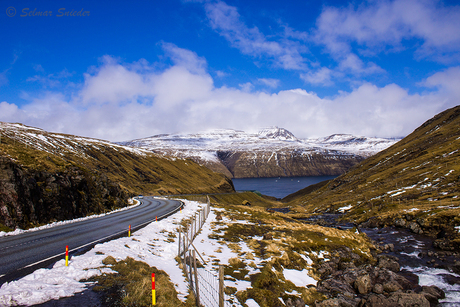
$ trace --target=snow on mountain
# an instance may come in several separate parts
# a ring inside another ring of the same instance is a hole
[[[297,139],[292,133],[287,130],[283,128],[273,127],[269,128],[268,128],[261,130],[258,134],[259,138],[265,138],[283,140],[290,140],[297,141]]]
[[[208,161],[217,160],[217,152],[222,151],[242,152],[243,151],[264,151],[268,152],[291,151],[302,151],[314,153],[321,153],[333,151],[337,154],[347,155],[351,154],[365,157],[370,156],[396,143],[399,139],[392,139],[361,137],[343,134],[338,134],[323,138],[317,138],[301,139],[297,138],[290,132],[283,128],[272,127],[263,129],[256,133],[250,133],[239,130],[227,129],[222,129],[193,134],[163,134],[135,140],[119,143],[125,145],[145,149],[169,155],[185,157],[199,157],[203,160]]]
[[[107,141],[92,138],[48,132],[44,130],[15,123],[0,122],[0,143],[2,136],[7,137],[16,142],[24,144],[28,147],[47,152],[53,154],[63,156],[69,153],[74,154],[78,156],[88,158],[86,151],[90,148],[97,150],[103,150],[109,147],[116,150],[121,149],[126,150],[139,155],[146,155],[148,151],[138,148],[129,147]]]

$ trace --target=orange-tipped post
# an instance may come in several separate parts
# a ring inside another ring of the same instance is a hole
[[[65,259],[65,266],[68,266],[68,260],[69,254],[68,256],[69,249],[67,244],[66,248]]]
[[[131,235],[131,225],[129,225],[128,237],[132,236]]]

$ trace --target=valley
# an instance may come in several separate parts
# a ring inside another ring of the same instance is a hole
[[[201,257],[196,259],[208,272],[215,272],[222,263],[225,267],[225,300],[232,306],[396,306],[397,302],[406,306],[454,306],[459,302],[460,280],[460,209],[459,190],[460,106],[442,112],[399,141],[337,135],[312,141],[300,140],[282,128],[266,129],[256,134],[228,130],[198,135],[165,135],[118,144],[97,140],[49,133],[39,129],[6,123],[2,124],[2,219],[3,229],[8,231],[17,226],[34,227],[63,217],[56,215],[41,217],[42,208],[69,207],[65,216],[80,216],[124,206],[128,198],[137,194],[170,195],[185,202],[184,215],[177,214],[157,224],[151,224],[163,237],[153,236],[140,230],[135,238],[122,238],[104,244],[117,244],[118,250],[97,245],[86,257],[92,257],[91,275],[102,287],[101,298],[114,289],[114,278],[119,278],[123,291],[131,291],[121,266],[145,263],[155,271],[167,262],[164,273],[176,284],[174,297],[184,306],[195,306],[195,297],[178,269],[184,265],[177,259],[177,230],[188,225],[207,202],[212,213],[193,242]],[[242,178],[280,176],[292,176],[297,173],[314,175],[335,174],[336,178],[309,186],[280,200],[253,192],[236,193],[229,177]],[[8,289],[13,299],[17,290],[1,286],[0,291]],[[124,302],[132,294],[118,296],[119,303]],[[123,193],[116,201],[110,193]],[[144,302],[148,293],[137,298]],[[83,207],[84,200],[91,206]],[[52,269],[43,274],[54,274]],[[158,300],[167,303],[167,297]]]

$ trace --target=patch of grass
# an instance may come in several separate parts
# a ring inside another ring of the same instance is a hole
[[[135,260],[129,257],[121,261],[116,261],[111,255],[103,260],[103,263],[108,266],[113,270],[117,272],[116,274],[105,274],[91,279],[97,281],[98,285],[93,288],[94,291],[103,291],[109,293],[113,293],[115,288],[117,295],[116,301],[112,305],[121,306],[152,306],[151,274],[155,272],[156,306],[162,307],[177,306],[189,307],[196,306],[192,299],[184,303],[177,298],[177,293],[169,277],[165,272],[154,267],[150,267],[146,263]]]
[[[0,223],[0,231],[6,232],[10,232],[14,230]]]
[[[373,263],[374,261],[371,250],[375,248],[365,234],[358,234],[351,230],[342,230],[303,223],[278,212],[272,213],[266,211],[266,207],[233,205],[223,203],[218,206],[225,209],[218,212],[224,217],[223,221],[213,223],[214,232],[209,236],[225,245],[238,256],[230,259],[224,270],[226,280],[251,280],[251,287],[243,291],[239,291],[234,294],[243,305],[247,299],[253,299],[261,306],[282,306],[281,298],[286,299],[295,297],[291,294],[294,290],[309,304],[326,299],[323,295],[317,292],[315,287],[299,287],[284,278],[283,270],[288,269],[301,271],[306,269],[311,277],[318,278],[314,268],[305,257],[309,257],[314,262],[324,261],[318,258],[316,252],[325,252],[332,257],[337,257],[336,253],[337,249],[346,249],[353,252],[354,258],[350,260],[356,263]],[[241,248],[244,243],[249,250]]]

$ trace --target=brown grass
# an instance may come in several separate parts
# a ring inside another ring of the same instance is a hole
[[[104,259],[103,263],[108,266],[118,274],[107,274],[92,278],[99,284],[93,290],[100,291],[110,292],[114,287],[122,288],[124,295],[120,297],[117,302],[120,306],[152,306],[152,291],[151,274],[155,272],[156,306],[162,307],[177,306],[190,307],[195,306],[193,297],[189,299],[184,303],[177,298],[177,293],[169,277],[165,272],[149,266],[145,262],[136,261],[129,257],[122,261],[117,261],[111,256]]]

